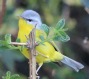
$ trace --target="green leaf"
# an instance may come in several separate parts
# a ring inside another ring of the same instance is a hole
[[[0,47],[4,46],[9,47],[10,45],[9,45],[11,42],[11,34],[6,34],[5,36],[5,40],[0,40]],[[11,46],[11,47],[12,47],[13,46]]]
[[[60,33],[56,33],[53,39],[55,41],[59,41],[59,40],[63,42],[66,42],[70,40],[70,37],[63,31],[58,32]]]
[[[18,38],[17,37],[16,42],[20,42],[20,39]]]
[[[57,29],[62,29],[63,28],[65,24],[65,20],[63,19],[62,19],[57,23],[56,28]]]
[[[6,79],[10,79],[11,75],[11,72],[9,70],[6,74]]]
[[[11,72],[9,70],[7,73],[6,71],[6,76],[2,76],[2,79],[10,79],[11,75]]]
[[[11,75],[11,72],[9,71],[7,71],[5,76],[2,76],[2,79],[21,79],[21,77],[17,74]]]
[[[17,74],[13,74],[15,75],[12,75],[10,79],[21,79],[21,77]]]
[[[49,32],[49,28],[46,24],[42,24],[41,27],[42,31],[43,29],[44,31],[47,35],[48,37]]]
[[[6,34],[5,36],[5,40],[9,45],[11,42],[11,34]]]
[[[5,40],[0,40],[0,47],[6,47],[10,49],[18,49],[20,48],[13,45],[10,45],[11,41],[11,34],[6,34],[5,36]]]
[[[46,40],[44,38],[44,36],[40,35],[39,37],[42,41]]]

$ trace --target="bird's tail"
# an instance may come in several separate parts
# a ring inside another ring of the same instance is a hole
[[[85,66],[80,63],[66,56],[64,56],[64,58],[60,61],[63,63],[71,67],[72,68],[77,72],[81,69],[84,68],[84,67]]]

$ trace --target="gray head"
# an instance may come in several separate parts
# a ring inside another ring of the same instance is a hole
[[[37,29],[40,29],[41,24],[42,24],[40,16],[36,11],[31,10],[28,10],[24,11],[21,15],[21,17],[25,19],[27,22],[28,23],[34,25],[32,26],[36,26]]]

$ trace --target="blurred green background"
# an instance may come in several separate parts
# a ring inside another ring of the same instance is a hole
[[[47,24],[49,26],[55,26],[55,25],[60,19],[64,18],[66,22],[65,28],[66,26],[68,29],[68,31],[67,32],[71,39],[67,42],[65,43],[61,42],[57,42],[58,45],[62,53],[80,62],[85,65],[85,68],[79,72],[78,73],[74,71],[70,68],[64,65],[61,65],[59,66],[53,63],[45,63],[42,67],[39,72],[40,77],[42,77],[39,79],[89,79],[89,45],[88,43],[84,44],[84,42],[83,42],[86,37],[88,38],[89,36],[89,15],[85,10],[83,5],[80,0],[6,0],[6,8],[5,13],[4,15],[2,24],[0,28],[0,40],[3,40],[6,33],[11,33],[12,35],[12,41],[15,41],[17,35],[18,27],[18,21],[19,17],[18,17],[24,10],[31,9],[37,11],[41,16],[43,23]],[[27,79],[28,77],[28,60],[18,51],[20,50],[11,50],[4,47],[0,47],[0,79],[1,79],[2,75],[5,75],[6,71],[10,71],[14,74],[15,73],[17,73],[21,75],[22,79]],[[4,0],[0,0],[0,6],[1,6],[2,6],[2,1]],[[0,12],[2,8],[0,7],[0,8]]]

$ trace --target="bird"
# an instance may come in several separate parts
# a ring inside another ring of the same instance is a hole
[[[39,66],[36,71],[37,72],[38,72],[44,63],[55,62],[61,62],[67,65],[73,69],[77,72],[81,69],[85,68],[84,67],[84,65],[64,55],[60,52],[61,51],[56,50],[56,46],[50,42],[44,42],[43,44],[39,44],[36,46],[36,50],[38,54],[36,56],[36,62],[37,62]],[[25,10],[20,16],[18,23],[19,29],[17,38],[21,40],[20,41],[21,43],[26,42],[27,42],[27,40],[26,36],[28,36],[30,32],[31,32],[34,27],[36,27],[36,41],[41,41],[40,36],[41,35],[45,36],[44,37],[48,36],[46,34],[41,28],[42,23],[40,15],[36,11],[32,10]],[[23,47],[25,48],[22,48],[21,52],[25,57],[29,59],[29,57],[30,55],[27,47]]]

